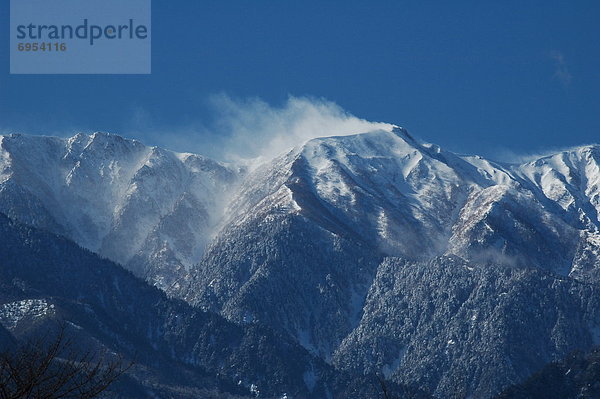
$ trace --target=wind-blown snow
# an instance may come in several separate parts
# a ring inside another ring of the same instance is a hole
[[[180,154],[154,147],[147,147],[135,140],[127,140],[115,135],[104,133],[95,133],[91,135],[79,134],[67,139],[51,137],[16,135],[2,136],[0,140],[0,195],[4,200],[0,202],[0,210],[11,216],[69,237],[82,246],[120,263],[166,289],[189,268],[199,257],[223,211],[225,200],[240,174],[239,169],[192,154]]]
[[[89,249],[120,263],[165,289],[180,287],[189,267],[200,259],[204,249],[223,228],[240,225],[263,211],[267,222],[270,209],[312,217],[325,223],[334,232],[342,229],[377,244],[385,254],[422,258],[443,254],[454,254],[469,259],[491,258],[501,262],[538,264],[551,259],[549,267],[560,273],[587,273],[581,264],[600,264],[598,235],[600,226],[600,148],[595,146],[585,146],[522,164],[500,164],[475,156],[460,156],[414,138],[403,128],[383,124],[381,129],[361,134],[316,138],[271,161],[262,164],[246,175],[244,167],[222,164],[192,153],[176,153],[105,133],[79,134],[68,139],[17,135],[0,136],[0,210],[18,219],[67,236]],[[529,245],[544,249],[538,255],[522,258],[517,249]],[[548,256],[563,244],[579,242],[563,255]],[[525,215],[514,214],[514,207],[525,207],[531,211]]]

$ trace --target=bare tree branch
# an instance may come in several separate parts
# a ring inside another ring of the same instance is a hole
[[[65,337],[65,326],[61,324],[58,334],[51,340],[46,336],[30,341],[12,351],[0,353],[0,399],[23,399],[27,398],[46,399],[67,399],[71,398],[86,399],[95,398],[108,388],[111,384],[131,367],[132,363],[126,363],[121,356],[111,355],[106,351],[98,353],[91,350],[81,351],[75,349],[73,341]]]

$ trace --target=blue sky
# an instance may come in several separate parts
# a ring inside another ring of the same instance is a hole
[[[171,145],[178,150],[210,151],[210,143],[218,135],[227,135],[231,124],[221,123],[227,112],[215,106],[215,97],[227,95],[241,106],[261,100],[259,110],[269,106],[276,110],[288,107],[288,96],[328,99],[359,118],[400,124],[420,138],[463,153],[477,153],[498,158],[511,153],[524,154],[600,141],[600,1],[449,1],[242,1],[154,0],[152,8],[152,75],[9,75],[8,1],[1,1],[0,22],[4,33],[0,42],[0,129],[4,132],[68,135],[75,131],[108,131],[136,137],[152,144]]]

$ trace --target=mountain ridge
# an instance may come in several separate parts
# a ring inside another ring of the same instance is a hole
[[[155,147],[147,147],[135,140],[127,140],[117,135],[95,133],[91,135],[78,134],[68,139],[18,135],[0,137],[1,168],[0,191],[2,210],[16,219],[44,228],[68,237],[83,246],[117,262],[166,290],[183,278],[209,238],[212,228],[221,212],[219,200],[242,171],[198,155],[176,153]]]
[[[596,342],[600,326],[597,286],[600,281],[600,170],[597,146],[585,146],[519,164],[494,162],[479,156],[458,155],[414,138],[400,127],[349,136],[319,137],[252,168],[222,165],[193,155],[181,155],[133,143],[119,137],[82,135],[67,140],[50,139],[49,160],[58,159],[71,167],[59,178],[58,193],[68,197],[114,173],[123,184],[116,198],[124,201],[117,218],[100,218],[96,223],[111,227],[99,253],[115,260],[132,257],[122,265],[170,294],[240,325],[265,325],[290,338],[310,353],[343,370],[381,373],[403,384],[418,385],[447,398],[459,391],[484,398],[491,397],[510,384],[517,384],[545,362],[566,356],[566,350],[585,349]],[[74,239],[68,225],[55,222],[56,191],[28,186],[27,173],[21,172],[20,180],[8,175],[14,171],[6,159],[22,155],[0,138],[0,211],[6,210],[14,218]],[[530,329],[521,327],[525,320],[513,320],[511,314],[528,315],[528,308],[556,310]],[[483,330],[471,321],[472,314],[459,309],[468,302],[472,308],[490,309],[489,330]],[[537,359],[522,358],[511,349],[510,338],[540,349]],[[94,150],[82,158],[64,158],[60,142]],[[504,291],[494,286],[494,278],[522,300],[502,301]],[[494,377],[481,359],[490,359],[504,373]],[[460,297],[458,308],[448,308],[443,295]],[[460,330],[465,342],[457,341],[456,332],[437,326],[440,323]],[[414,287],[396,281],[396,271],[413,283]],[[580,339],[573,341],[564,331],[576,331]],[[348,361],[351,355],[358,359],[360,371]],[[424,294],[422,290],[439,290],[439,296]],[[105,184],[105,196],[114,193],[110,184]],[[124,175],[127,165],[141,165]],[[368,355],[369,348],[376,348],[381,355]],[[432,319],[422,320],[414,314],[419,312]],[[458,296],[451,287],[464,287]],[[410,294],[412,301],[403,301],[401,296]],[[476,270],[475,278],[463,270]],[[106,201],[110,208],[122,205]],[[377,304],[390,303],[382,311]],[[460,349],[441,349],[444,344]],[[390,326],[388,319],[400,322]],[[493,337],[504,337],[500,344]],[[497,359],[509,359],[508,365]]]

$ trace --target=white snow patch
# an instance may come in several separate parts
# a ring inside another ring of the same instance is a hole
[[[377,229],[381,238],[386,239],[390,238],[389,237],[388,230],[388,217],[386,216],[385,209],[381,208],[380,209],[379,214],[377,220]]]
[[[45,299],[29,299],[8,303],[0,306],[0,322],[6,329],[12,329],[16,327],[20,321],[26,318],[31,319],[36,319],[44,317],[44,316],[54,314],[55,310],[54,304],[49,304]]]

